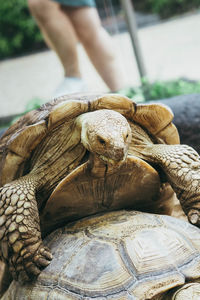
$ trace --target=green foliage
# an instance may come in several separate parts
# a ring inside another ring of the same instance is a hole
[[[151,8],[154,13],[158,13],[161,17],[165,18],[175,14],[179,14],[186,11],[190,10],[194,8],[198,8],[200,5],[200,0],[148,0],[149,3],[148,4]]]
[[[44,102],[45,101],[39,98],[34,98],[30,100],[26,106],[25,111],[26,112],[36,109],[40,108],[40,107]]]
[[[157,81],[153,83],[149,83],[148,80],[144,79],[143,82],[142,86],[138,88],[131,87],[131,88],[121,90],[120,93],[128,97],[133,99],[136,102],[141,102],[151,100],[158,100],[171,97],[185,94],[189,94],[200,93],[200,82],[195,82],[182,79],[173,81]]]
[[[19,54],[30,51],[39,47],[43,44],[41,35],[33,19],[30,15],[27,5],[27,0],[10,0],[6,1],[0,0],[0,11],[1,15],[0,20],[0,59],[10,56]]]
[[[171,16],[186,12],[190,10],[195,9],[200,7],[200,0],[143,0],[145,1],[138,0],[134,0],[133,2],[136,9],[142,10],[145,11],[152,13],[158,14],[163,18],[171,17]]]

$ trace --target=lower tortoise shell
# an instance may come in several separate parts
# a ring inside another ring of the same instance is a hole
[[[199,277],[200,255],[200,230],[187,222],[167,216],[149,214],[133,211],[117,211],[83,219],[55,231],[44,240],[44,244],[50,248],[54,257],[51,263],[39,276],[33,283],[22,284],[14,280],[2,300],[40,299],[79,300],[99,299],[107,300],[143,300],[147,299],[162,300],[178,300],[199,299],[200,288]]]

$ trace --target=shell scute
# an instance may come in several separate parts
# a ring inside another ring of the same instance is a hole
[[[133,117],[133,121],[134,121],[142,126],[147,129],[150,133],[154,135],[158,138],[162,139],[165,143],[170,144],[178,144],[180,143],[179,136],[178,132],[176,128],[172,123],[173,117],[174,117],[173,113],[170,108],[163,104],[159,103],[154,103],[150,104],[138,104],[137,106],[137,110],[134,116]]]
[[[173,113],[166,106],[158,104],[142,104],[137,105],[130,99],[124,96],[115,94],[75,94],[57,98],[50,102],[45,104],[39,109],[28,113],[22,117],[13,125],[9,128],[0,141],[0,168],[1,174],[0,183],[1,185],[14,179],[21,174],[23,174],[23,170],[25,162],[30,157],[33,150],[37,147],[48,132],[63,123],[74,119],[81,114],[90,111],[105,109],[111,109],[117,111],[123,115],[128,119],[133,121],[143,126],[152,134],[166,143],[171,144],[179,143],[178,134],[176,128],[171,122],[173,118]]]
[[[91,111],[102,109],[109,109],[114,110],[120,113],[129,119],[132,119],[135,113],[136,109],[136,105],[132,100],[127,97],[121,95],[113,94],[106,94],[108,95],[103,95],[95,100],[91,101],[90,107]]]
[[[83,101],[77,100],[73,100],[69,101],[69,100],[56,105],[55,107],[50,113],[48,119],[48,129],[49,129],[65,121],[69,121],[69,120],[73,119],[79,115],[83,113],[88,112],[88,103]]]
[[[44,269],[36,281],[30,284],[21,285],[16,282],[10,286],[5,297],[11,295],[14,288],[15,291],[16,300],[23,298],[28,293],[31,300],[36,295],[43,295],[44,287],[57,298],[62,299],[89,299],[122,299],[126,300],[131,299],[143,300],[162,295],[163,299],[167,296],[165,292],[182,285],[188,280],[192,281],[196,279],[200,260],[200,245],[191,245],[191,234],[193,226],[183,221],[167,216],[162,216],[133,211],[119,211],[107,213],[85,218],[55,231],[46,238],[46,245],[51,248],[54,257],[50,265]],[[200,239],[200,230],[195,228],[196,235],[193,239]]]

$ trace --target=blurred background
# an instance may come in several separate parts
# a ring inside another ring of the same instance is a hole
[[[112,46],[115,50],[125,79],[125,86],[119,92],[130,97],[137,101],[166,98],[181,94],[200,93],[200,0],[101,0],[97,0],[96,4],[103,26],[109,33],[113,40]],[[28,9],[26,0],[0,1],[0,116],[2,120],[9,120],[10,116],[17,115],[35,107],[51,99],[56,88],[62,80],[64,75],[62,66],[55,52],[48,49],[36,24]],[[81,74],[89,91],[110,92],[108,88],[91,63],[82,45],[78,43],[78,52]]]

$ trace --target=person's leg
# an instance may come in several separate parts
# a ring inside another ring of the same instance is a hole
[[[28,5],[31,13],[34,17],[46,41],[48,46],[52,48],[57,54],[60,59],[64,69],[66,77],[74,77],[80,78],[80,73],[77,52],[77,40],[76,33],[70,20],[66,14],[61,10],[59,4],[49,0],[28,0]]]
[[[116,91],[124,87],[125,84],[123,76],[123,72],[117,59],[115,54],[113,45],[112,40],[108,33],[104,29],[101,25],[100,19],[98,14],[96,8],[91,7],[87,7],[73,8],[63,5],[62,8],[64,12],[68,15],[75,28],[78,37],[80,41],[83,45],[91,60],[93,64],[105,82],[112,91]]]

